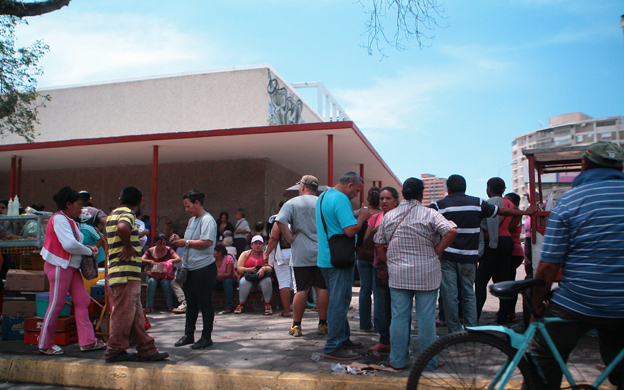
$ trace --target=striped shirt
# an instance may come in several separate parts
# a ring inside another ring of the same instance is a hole
[[[114,210],[108,217],[106,223],[106,232],[109,248],[109,283],[111,286],[125,284],[131,280],[141,280],[140,276],[142,260],[140,255],[141,251],[138,234],[138,230],[135,224],[135,215],[128,207],[121,207]],[[118,257],[123,249],[123,244],[118,233],[118,224],[122,223],[131,227],[131,243],[135,250],[135,256],[128,262],[119,261]]]
[[[386,213],[374,238],[375,242],[379,244],[388,244],[387,257],[389,280],[389,287],[400,289],[422,291],[430,291],[439,288],[441,279],[441,272],[440,261],[434,249],[443,236],[457,225],[435,210],[423,206],[416,200],[402,200],[398,207]],[[403,218],[409,210],[407,217]]]
[[[451,193],[443,199],[430,205],[431,208],[437,210],[449,220],[454,222],[457,226],[458,235],[454,241],[442,254],[442,259],[462,263],[476,263],[478,260],[478,253],[480,229],[480,224],[483,219],[496,216],[498,212],[498,207],[476,197],[466,195],[463,193]]]
[[[551,213],[545,235],[540,261],[562,264],[562,281],[553,296],[552,301],[575,312],[589,316],[605,318],[624,318],[624,173],[611,169],[600,168],[583,171],[572,183],[572,189],[561,196]]]

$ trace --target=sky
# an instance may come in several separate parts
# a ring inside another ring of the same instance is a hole
[[[421,47],[416,40],[402,41],[404,51],[383,45],[384,57],[376,49],[369,55],[366,45],[367,0],[231,0],[225,1],[171,0],[72,0],[69,6],[52,13],[28,19],[29,25],[18,28],[18,44],[24,46],[39,38],[51,48],[41,62],[45,72],[37,85],[42,88],[268,63],[289,82],[321,81],[373,145],[401,181],[427,173],[442,177],[460,173],[468,180],[468,194],[485,198],[486,180],[499,175],[511,187],[511,143],[516,136],[544,127],[550,117],[580,111],[594,118],[624,115],[624,44],[620,18],[624,11],[623,0],[457,0],[439,1],[434,30],[425,30]],[[390,9],[383,20],[388,35],[393,35],[394,17]]]

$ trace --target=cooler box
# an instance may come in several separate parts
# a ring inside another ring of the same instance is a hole
[[[36,309],[37,317],[44,317],[48,308],[49,302],[49,292],[44,292],[36,294]],[[64,307],[59,316],[60,317],[67,317],[71,314],[71,309],[70,305],[66,303]],[[70,294],[67,294],[66,301],[71,301]]]
[[[16,318],[2,317],[1,334],[1,340],[19,340],[24,338],[24,318]]]
[[[98,277],[92,280],[87,280],[83,278],[83,281],[85,285],[86,289],[88,293],[94,285],[95,286],[99,280],[101,280],[105,278],[105,268],[98,268]]]
[[[105,298],[105,286],[92,286],[90,290],[90,294],[92,298]]]

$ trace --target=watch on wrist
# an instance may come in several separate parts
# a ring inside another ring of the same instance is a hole
[[[189,240],[186,240],[185,243],[185,247],[188,248],[190,247],[190,243]]]

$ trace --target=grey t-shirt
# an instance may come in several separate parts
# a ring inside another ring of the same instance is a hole
[[[209,265],[215,261],[213,256],[215,243],[216,243],[217,227],[216,221],[214,219],[209,213],[205,212],[200,218],[192,217],[189,221],[187,228],[185,232],[184,239],[189,240],[212,240],[212,246],[202,250],[190,248],[184,248],[184,253],[185,257],[188,250],[188,258],[182,257],[184,265],[191,271],[199,269]]]
[[[292,255],[291,266],[296,267],[317,266],[317,259],[318,243],[316,225],[316,204],[318,197],[311,195],[303,195],[294,198],[285,203],[277,216],[276,221],[287,225],[290,224],[292,233],[300,232],[292,244]]]

